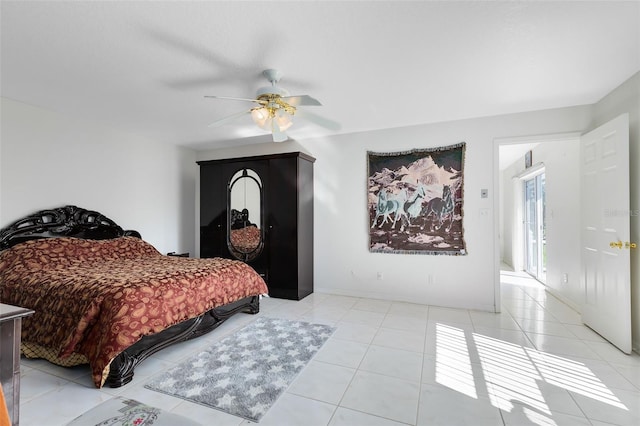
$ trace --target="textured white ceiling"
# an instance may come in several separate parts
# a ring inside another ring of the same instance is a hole
[[[1,0],[1,96],[100,122],[127,132],[162,142],[185,145],[200,149],[226,145],[239,138],[247,138],[243,143],[263,143],[271,140],[246,117],[217,129],[206,127],[210,122],[251,107],[251,103],[203,98],[204,94],[253,98],[257,88],[267,84],[260,72],[266,68],[278,68],[284,75],[280,85],[294,94],[311,94],[324,104],[309,110],[341,123],[340,134],[500,114],[594,103],[640,69],[640,1],[567,2],[355,1],[346,2],[320,1],[279,2],[209,1],[16,2]],[[295,140],[333,133],[299,119],[288,133]]]

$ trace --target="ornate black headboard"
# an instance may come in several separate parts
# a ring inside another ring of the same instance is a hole
[[[137,231],[129,230],[124,230],[112,220],[98,212],[69,205],[63,207],[39,211],[23,218],[0,230],[0,251],[9,248],[21,242],[34,239],[58,237],[72,237],[97,240],[115,238],[123,236],[134,236],[140,238],[141,236]]]

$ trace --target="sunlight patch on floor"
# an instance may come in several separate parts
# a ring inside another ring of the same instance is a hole
[[[523,407],[523,412],[527,419],[528,419],[534,424],[540,426],[559,426],[554,420],[546,416],[527,407]]]
[[[527,274],[518,273],[512,272],[506,272],[502,271],[500,275],[500,280],[502,284],[514,285],[524,287],[539,287],[540,283],[535,279]]]
[[[466,339],[463,330],[453,327],[438,323],[436,326],[436,382],[441,384],[475,399],[477,399],[477,393],[469,354]]]
[[[483,373],[486,380],[490,398],[493,405],[508,412],[513,409],[512,401],[520,402],[550,416],[551,411],[547,405],[540,389],[536,383],[542,378],[530,360],[525,350],[522,346],[474,333],[473,340],[478,349]]]
[[[473,367],[478,365],[471,363],[470,350],[475,347],[479,356],[481,370],[492,405],[508,412],[513,412],[516,403],[520,404],[524,415],[535,424],[546,426],[557,426],[551,417],[552,413],[539,386],[543,382],[584,396],[626,411],[629,410],[615,395],[585,364],[562,357],[476,333],[468,340],[463,329],[439,323],[436,326],[436,382],[465,395],[478,399],[477,386],[473,373]]]
[[[582,363],[578,362],[535,350],[526,349],[530,357],[540,372],[544,380],[548,383],[616,407],[628,411],[628,409],[595,375],[591,370]]]

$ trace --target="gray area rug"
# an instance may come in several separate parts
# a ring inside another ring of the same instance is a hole
[[[207,406],[257,422],[263,416],[330,336],[335,329],[329,326],[304,322],[262,317],[240,330],[218,342],[212,347],[184,361],[179,365],[151,380],[145,387]]]

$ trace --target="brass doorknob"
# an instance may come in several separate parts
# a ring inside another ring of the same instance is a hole
[[[629,241],[625,242],[625,248],[632,249],[633,249],[637,248],[637,244],[632,242],[627,242]]]
[[[623,245],[622,241],[617,241],[619,242],[610,242],[610,247],[613,248],[617,247],[618,249],[622,249]]]

